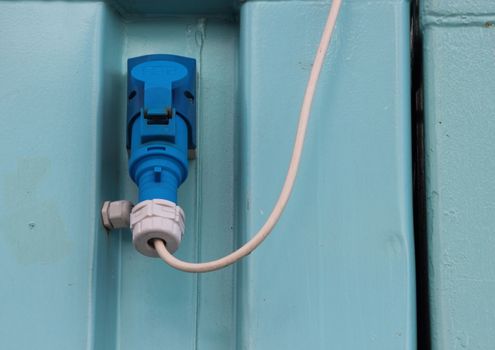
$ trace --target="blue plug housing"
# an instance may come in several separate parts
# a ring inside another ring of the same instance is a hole
[[[127,147],[129,154],[129,173],[132,179],[139,187],[139,201],[155,199],[163,199],[177,203],[177,190],[187,177],[188,171],[188,151],[196,149],[196,108],[195,104],[196,86],[196,61],[191,58],[173,55],[156,54],[137,57],[128,60],[128,97],[127,120]]]

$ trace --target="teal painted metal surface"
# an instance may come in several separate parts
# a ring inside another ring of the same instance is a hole
[[[492,232],[495,222],[494,186],[495,166],[494,160],[495,104],[493,99],[495,68],[494,52],[495,32],[495,3],[491,1],[425,1],[422,14],[424,45],[426,182],[427,187],[429,264],[430,276],[432,349],[495,349],[495,254],[495,237]]]
[[[0,258],[4,276],[0,289],[0,341],[2,348],[73,349],[325,349],[331,346],[341,349],[415,349],[414,260],[412,246],[409,99],[409,2],[398,1],[345,1],[335,37],[318,90],[299,179],[287,211],[270,239],[239,266],[200,276],[176,272],[157,260],[141,256],[132,246],[128,229],[107,235],[100,224],[99,209],[103,200],[136,199],[136,188],[127,177],[125,143],[125,60],[129,57],[160,52],[196,57],[199,71],[198,159],[191,163],[190,176],[179,192],[180,204],[187,213],[187,231],[178,256],[191,260],[219,257],[249,237],[266,218],[280,188],[287,165],[303,92],[329,3],[305,1],[248,2],[240,7],[240,19],[221,10],[218,16],[149,17],[154,13],[118,12],[103,2],[0,2],[0,89],[2,113],[1,145]]]
[[[333,346],[339,349],[415,349],[414,265],[411,219],[409,65],[408,32],[409,3],[402,1],[364,3],[353,1],[344,3],[335,36],[319,85],[298,180],[286,212],[271,236],[258,251],[243,263],[240,278],[239,347],[247,349],[326,349]],[[323,3],[293,2],[251,2],[241,8],[241,73],[242,79],[241,160],[242,188],[241,195],[243,232],[249,236],[263,223],[272,207],[282,183],[288,162],[302,96],[328,6]]]
[[[113,333],[115,328],[113,295],[109,295],[108,302],[96,299],[96,295],[105,295],[107,291],[102,284],[97,289],[95,281],[106,274],[102,281],[109,286],[115,284],[111,265],[96,259],[95,250],[107,253],[98,255],[107,260],[112,252],[104,245],[118,241],[113,237],[105,237],[99,221],[99,203],[106,197],[116,196],[114,156],[117,145],[102,139],[103,132],[120,125],[119,108],[109,103],[117,94],[113,81],[120,81],[120,68],[109,63],[113,59],[120,60],[119,47],[111,21],[100,4],[74,3],[0,2],[0,50],[2,54],[0,61],[2,125],[1,131],[0,228],[0,262],[3,272],[0,287],[0,342],[3,349],[76,349],[91,348],[96,330]],[[110,336],[104,343],[113,343]]]
[[[109,0],[110,3],[115,6],[119,13],[127,17],[139,17],[143,16],[150,17],[177,15],[181,16],[188,15],[231,16],[238,10],[240,1],[234,0],[211,0],[203,1],[191,0],[169,1],[165,4],[163,0],[141,0],[137,1],[127,0]]]

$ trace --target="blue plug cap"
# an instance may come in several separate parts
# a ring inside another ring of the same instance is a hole
[[[127,121],[127,146],[129,153],[129,172],[132,179],[139,186],[139,201],[154,199],[164,199],[177,203],[177,189],[187,177],[188,169],[188,149],[196,149],[196,108],[195,103],[196,61],[190,58],[172,55],[148,55],[129,59],[128,64],[128,98]]]

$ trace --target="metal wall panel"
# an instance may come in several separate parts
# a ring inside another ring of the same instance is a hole
[[[240,279],[239,343],[243,349],[415,349],[415,286],[411,202],[409,30],[409,3],[402,1],[375,2],[345,1],[318,89],[298,180],[286,212],[270,238],[243,264]],[[267,217],[280,190],[288,163],[302,97],[328,7],[325,3],[270,1],[248,3],[242,7],[241,27],[242,127],[242,172],[245,176],[242,186],[243,224],[246,237],[257,230]]]
[[[135,187],[127,176],[125,142],[125,62],[128,57],[157,52],[194,56],[199,61],[199,154],[179,195],[187,216],[187,233],[178,255],[190,260],[217,258],[245,240],[263,223],[274,203],[286,171],[302,96],[329,3],[308,1],[254,1],[243,4],[238,15],[224,11],[211,15],[171,16],[165,6],[155,13],[132,11],[132,2],[120,1],[121,7],[97,1],[84,2],[0,1],[0,104],[2,111],[0,138],[0,262],[4,277],[0,287],[0,347],[16,349],[300,349],[304,347],[315,349],[415,349],[415,295],[411,200],[409,41],[409,2],[396,0],[368,2],[345,0],[334,39],[318,90],[298,181],[286,213],[267,242],[240,265],[202,276],[175,272],[158,260],[143,257],[132,248],[129,230],[105,234],[98,214],[103,200],[136,199]],[[228,5],[225,0],[211,4]]]
[[[423,3],[422,19],[424,42],[425,120],[425,136],[428,240],[429,250],[431,322],[433,349],[495,349],[495,254],[495,239],[493,228],[495,224],[495,163],[492,158],[495,151],[494,135],[495,131],[495,100],[492,95],[495,88],[495,9],[493,1],[427,1]]]

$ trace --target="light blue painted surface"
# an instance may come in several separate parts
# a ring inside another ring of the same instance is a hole
[[[453,349],[495,349],[495,237],[494,233],[495,219],[495,162],[493,156],[495,152],[495,102],[494,97],[495,77],[495,2],[489,1],[425,1],[422,15],[424,42],[426,183],[427,187],[429,263],[430,277],[432,344],[434,350]]]
[[[495,13],[495,2],[491,0],[434,0],[425,0],[421,2],[423,10],[422,16],[431,16],[435,17],[437,21],[442,22],[448,19],[449,16],[453,16],[453,20],[459,24],[468,24],[470,21],[465,17],[471,15],[478,16],[489,15]]]
[[[88,349],[94,340],[95,328],[113,333],[115,309],[111,295],[106,303],[96,299],[96,295],[106,293],[95,281],[101,273],[106,275],[102,282],[109,286],[114,285],[114,273],[110,263],[96,261],[95,249],[103,253],[100,257],[110,260],[111,251],[105,245],[116,239],[104,237],[99,222],[99,203],[103,198],[117,196],[115,180],[103,183],[102,179],[115,178],[115,144],[100,140],[102,133],[110,128],[109,123],[119,111],[119,107],[107,105],[116,96],[114,80],[119,71],[108,62],[120,57],[114,29],[102,4],[73,3],[1,2],[0,7],[0,49],[2,53],[0,68],[0,87],[2,118],[0,157],[1,161],[0,196],[0,264],[2,268],[2,281],[0,285],[0,346],[5,349]],[[112,345],[111,337],[102,341]],[[102,143],[109,147],[102,153]]]
[[[410,181],[410,131],[408,23],[409,3],[403,1],[375,2],[345,1],[319,86],[298,179],[285,214],[269,239],[244,262],[239,281],[240,305],[239,320],[241,349],[415,349],[414,262],[412,240]],[[322,3],[286,2],[251,2],[241,8],[241,74],[243,78],[241,122],[242,157],[241,216],[244,233],[255,232],[266,219],[280,189],[289,159],[301,100],[328,7]]]
[[[118,10],[122,14],[127,17],[156,17],[166,15],[190,15],[225,16],[232,16],[238,8],[241,1],[237,0],[209,0],[205,1],[191,0],[176,0],[163,2],[163,0],[109,0]]]
[[[173,271],[158,260],[141,256],[133,249],[128,230],[105,235],[98,217],[101,201],[125,198],[136,200],[136,189],[128,177],[125,144],[125,63],[128,57],[160,52],[196,57],[199,71],[198,159],[191,163],[190,176],[179,192],[179,203],[187,213],[187,234],[177,255],[192,260],[218,257],[249,237],[265,220],[278,194],[288,162],[301,99],[329,3],[305,1],[248,2],[241,7],[240,23],[220,10],[219,16],[150,18],[129,12],[124,18],[102,2],[0,2],[0,104],[3,110],[0,143],[0,262],[4,278],[0,286],[0,347],[20,349],[304,349],[415,349],[414,259],[412,246],[409,100],[408,1],[348,1],[344,4],[332,49],[321,79],[298,181],[287,211],[272,236],[240,266],[201,276]]]

